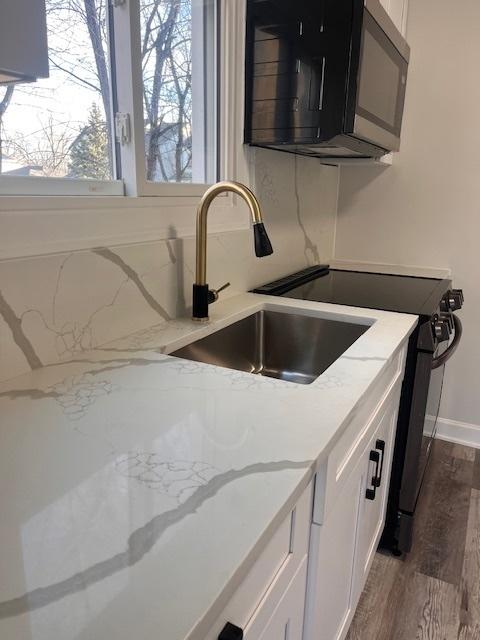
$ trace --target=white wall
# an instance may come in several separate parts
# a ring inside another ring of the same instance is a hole
[[[335,256],[340,259],[451,268],[455,286],[464,288],[466,300],[465,308],[460,315],[464,324],[464,338],[455,358],[448,365],[444,397],[441,410],[443,418],[480,426],[480,344],[477,336],[480,313],[480,125],[480,2],[476,0],[410,0],[407,35],[412,51],[401,152],[395,156],[393,166],[388,168],[342,168],[341,175]],[[477,431],[476,438],[480,444],[480,435]]]

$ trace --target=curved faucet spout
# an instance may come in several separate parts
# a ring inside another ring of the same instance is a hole
[[[246,202],[251,215],[254,228],[255,240],[255,252],[258,258],[273,254],[273,249],[264,226],[259,202],[251,190],[239,182],[223,181],[214,185],[207,190],[200,201],[197,211],[196,242],[196,278],[193,288],[193,310],[192,317],[196,320],[208,320],[208,286],[206,282],[207,224],[208,211],[214,199],[219,195],[226,192],[231,192],[239,196]]]

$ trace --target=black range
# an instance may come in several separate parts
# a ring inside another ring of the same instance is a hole
[[[253,292],[262,294],[419,315],[419,322],[409,341],[404,382],[402,387],[385,528],[381,545],[395,552],[407,552],[411,549],[414,515],[435,434],[442,391],[445,364],[455,351],[461,338],[462,324],[454,312],[463,306],[463,292],[452,288],[452,280],[332,269],[325,265],[316,265],[257,288]]]

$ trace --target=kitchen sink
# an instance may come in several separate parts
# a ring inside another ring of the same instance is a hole
[[[369,327],[365,325],[291,313],[262,310],[192,343],[170,354],[177,357],[301,384],[310,384],[349,348]]]

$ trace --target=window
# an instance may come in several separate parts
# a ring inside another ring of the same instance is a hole
[[[108,61],[106,0],[46,0],[49,47],[50,77],[31,84],[22,84],[1,89],[0,100],[0,138],[1,144],[0,171],[3,175],[20,176],[88,178],[106,181],[114,177],[110,68]]]
[[[122,179],[129,195],[195,195],[195,186],[213,182],[217,177],[217,0],[46,0],[49,43],[50,77],[35,83],[0,88],[0,193],[55,193],[61,179],[62,193],[85,193],[81,185],[87,185],[88,193],[123,193]]]
[[[204,183],[215,179],[215,105],[214,61],[215,39],[213,2],[201,0],[140,0],[141,46],[146,158],[146,180],[153,182],[189,182]]]

